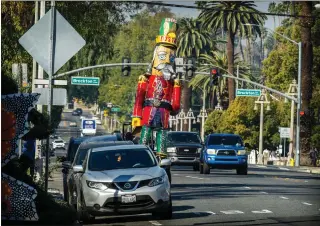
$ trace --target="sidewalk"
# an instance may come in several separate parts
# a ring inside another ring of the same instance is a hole
[[[281,170],[297,172],[301,172],[313,174],[320,174],[320,167],[314,167],[302,166],[298,167],[284,166],[266,165],[248,164],[251,166],[255,166],[261,168],[272,168]]]

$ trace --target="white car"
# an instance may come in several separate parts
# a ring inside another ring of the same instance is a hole
[[[172,216],[172,206],[170,185],[168,177],[165,170],[159,166],[162,164],[170,164],[170,160],[165,159],[159,164],[156,158],[150,148],[144,145],[123,145],[119,146],[114,146],[93,148],[88,151],[88,154],[82,165],[77,165],[73,167],[73,172],[79,176],[76,195],[77,210],[82,222],[93,220],[97,216],[103,216],[123,214],[131,214],[152,213],[153,216],[163,219],[170,219]]]
[[[54,149],[61,148],[65,149],[65,142],[61,139],[57,139],[53,141],[52,144],[52,148]]]

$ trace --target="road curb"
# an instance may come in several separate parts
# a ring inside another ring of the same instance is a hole
[[[319,170],[305,169],[296,169],[284,166],[280,166],[264,165],[259,165],[251,164],[251,166],[255,166],[259,168],[270,168],[277,169],[281,170],[286,169],[289,171],[296,172],[300,172],[312,174],[320,174],[320,168]]]

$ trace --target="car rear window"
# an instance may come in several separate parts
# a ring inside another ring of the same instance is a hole
[[[237,136],[210,136],[208,143],[208,145],[231,145],[236,146],[234,145],[239,145],[243,146],[243,144],[241,138]]]
[[[193,133],[168,133],[168,141],[175,143],[201,143],[200,137],[197,134]]]

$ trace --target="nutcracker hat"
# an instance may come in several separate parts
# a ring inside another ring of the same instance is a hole
[[[156,41],[157,45],[163,45],[175,48],[177,48],[176,29],[177,31],[177,22],[175,19],[171,18],[164,18],[161,23],[159,31],[159,35],[156,37]]]

